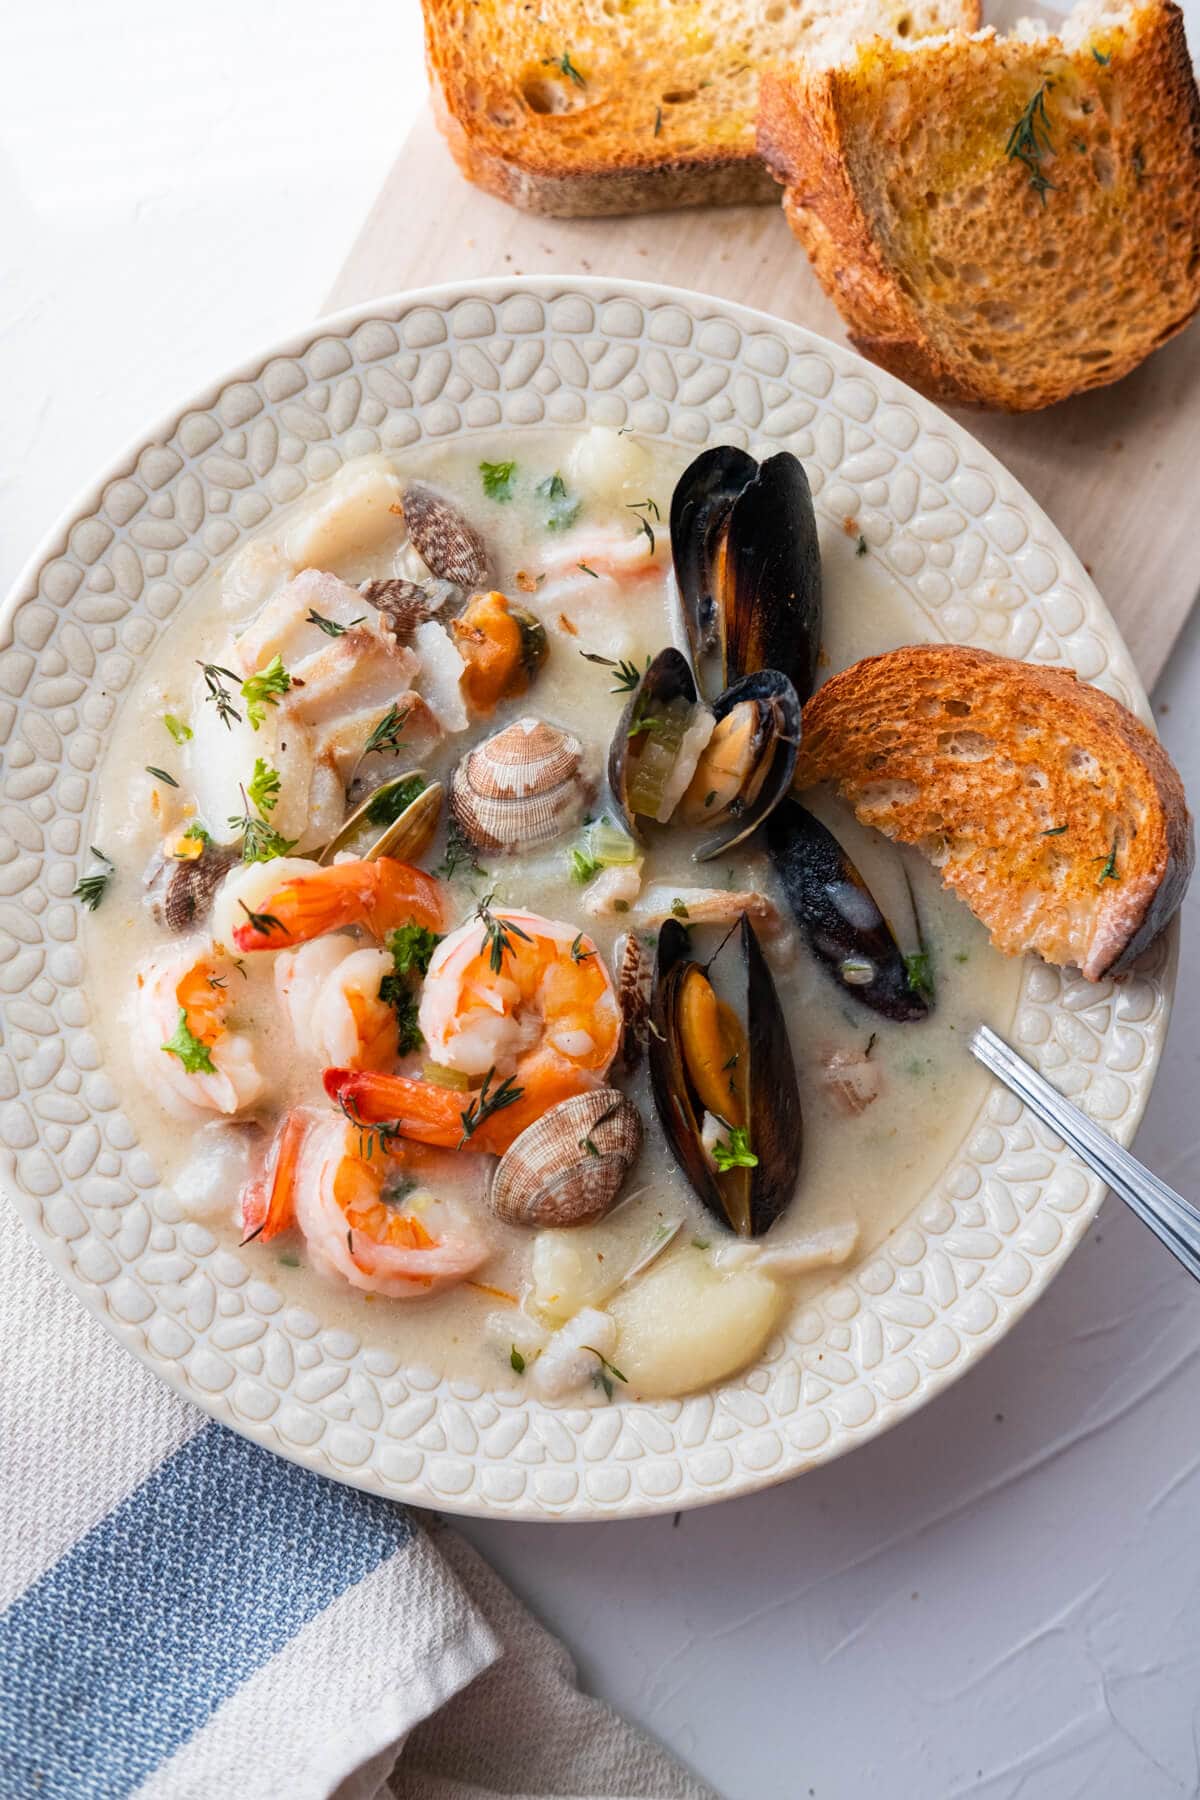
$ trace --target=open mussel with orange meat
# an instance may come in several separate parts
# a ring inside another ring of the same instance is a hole
[[[776,670],[759,670],[734,682],[710,708],[701,699],[687,657],[670,647],[653,659],[625,708],[610,749],[608,775],[614,798],[628,828],[637,836],[642,821],[675,822],[712,831],[693,852],[696,861],[708,861],[742,842],[763,822],[789,791],[800,737],[800,704],[789,678]]]
[[[717,446],[696,457],[675,486],[671,508],[671,539],[677,589],[694,668],[701,687],[710,696],[721,693],[738,678],[767,668],[786,675],[803,703],[815,686],[822,627],[822,592],[819,541],[810,488],[802,464],[789,452],[780,452],[759,464],[751,455],[732,446]]]
[[[776,808],[767,826],[767,846],[795,920],[815,957],[847,995],[889,1020],[913,1023],[926,1017],[933,1001],[924,957],[906,957],[867,884],[838,840],[813,814],[793,799]]]
[[[706,965],[693,960],[690,932],[675,919],[666,921],[659,934],[651,1000],[648,1058],[654,1102],[666,1137],[699,1199],[740,1237],[762,1236],[781,1215],[794,1197],[801,1156],[802,1126],[799,1093],[787,1029],[775,984],[751,922],[745,914]]]

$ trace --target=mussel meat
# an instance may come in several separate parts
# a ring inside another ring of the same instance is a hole
[[[797,801],[787,800],[774,810],[767,827],[767,844],[791,910],[811,950],[845,993],[888,1019],[908,1023],[927,1017],[931,1003],[919,971],[913,971],[861,874],[832,833]]]
[[[469,593],[484,586],[488,571],[488,555],[481,536],[446,498],[424,484],[413,482],[405,489],[402,505],[410,541],[433,575],[449,581]]]
[[[544,626],[534,613],[510,602],[502,592],[491,591],[476,595],[459,618],[452,620],[450,629],[466,667],[460,681],[467,700],[476,712],[490,712],[502,698],[524,692],[546,659],[549,646]]]
[[[809,698],[815,684],[822,625],[821,567],[817,528],[809,484],[802,465],[789,451],[780,452],[761,463],[733,446],[717,446],[696,458],[677,483],[671,505],[671,536],[677,588],[697,677],[708,696],[718,694],[739,677],[764,669],[779,669],[790,679],[802,703]]]
[[[324,864],[360,836],[372,832],[368,847],[362,853],[367,861],[386,856],[409,863],[417,863],[433,843],[445,790],[439,782],[429,783],[423,771],[418,769],[381,782],[348,816],[335,836],[325,846],[318,860]]]
[[[637,836],[640,818],[666,823],[689,785],[701,753],[714,728],[713,714],[701,704],[692,671],[681,651],[667,647],[654,658],[625,706],[610,748],[608,770],[610,786],[627,828]]]
[[[717,835],[707,839],[693,852],[695,861],[710,860],[744,841],[789,792],[801,731],[801,706],[790,679],[776,670],[761,670],[737,680],[714,704],[715,729],[700,755],[692,780],[675,815],[687,825],[714,825]]]
[[[534,717],[523,717],[482,742],[458,764],[451,779],[450,807],[465,836],[480,850],[512,852],[555,839],[579,821],[589,792],[582,766],[582,746],[575,736]]]
[[[693,961],[689,933],[677,920],[666,920],[659,935],[650,1014],[649,1067],[656,1106],[666,1137],[700,1200],[741,1237],[761,1236],[776,1221],[794,1197],[801,1156],[802,1126],[799,1094],[789,1038],[778,993],[751,922],[743,914],[735,936],[728,939],[708,966]],[[736,961],[736,1004],[720,997],[709,973],[721,957]]]
[[[638,1108],[616,1089],[601,1088],[571,1097],[551,1108],[516,1138],[496,1168],[489,1199],[490,1210],[507,1223],[528,1227],[562,1227],[580,1225],[603,1217],[614,1206],[622,1184],[641,1151],[643,1132]]]

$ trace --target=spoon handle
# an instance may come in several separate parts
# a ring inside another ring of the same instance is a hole
[[[975,1030],[969,1046],[975,1057],[1068,1145],[1137,1215],[1195,1278],[1200,1281],[1200,1212],[1119,1145],[1079,1108],[1059,1093],[1050,1083],[994,1032],[982,1025]]]

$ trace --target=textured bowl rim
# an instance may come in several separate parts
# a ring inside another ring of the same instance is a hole
[[[374,298],[313,321],[275,340],[185,397],[132,436],[45,531],[0,605],[0,651],[14,644],[14,621],[21,606],[36,594],[43,567],[65,551],[73,528],[97,510],[108,487],[135,472],[143,452],[170,437],[190,414],[207,411],[231,385],[256,382],[273,360],[301,357],[322,339],[345,339],[369,321],[398,322],[419,306],[444,314],[471,299],[496,305],[525,295],[549,303],[579,294],[598,307],[626,299],[646,308],[676,305],[698,326],[720,319],[740,329],[781,334],[793,354],[827,355],[848,379],[863,379],[885,403],[915,410],[923,433],[934,429],[970,461],[1045,539],[1090,610],[1092,629],[1121,664],[1129,704],[1152,723],[1148,701],[1115,622],[1080,559],[1045,512],[997,457],[935,403],[849,349],[782,317],[697,291],[623,277],[545,273],[451,281]],[[564,1506],[525,1497],[512,1504],[490,1500],[476,1489],[466,1496],[436,1491],[426,1483],[383,1479],[377,1472],[332,1467],[326,1457],[281,1441],[269,1423],[234,1416],[224,1393],[201,1393],[179,1362],[152,1349],[140,1329],[108,1311],[101,1286],[73,1269],[61,1239],[38,1227],[15,1191],[12,1150],[0,1144],[0,1188],[47,1259],[81,1301],[119,1341],[174,1391],[211,1417],[299,1465],[368,1492],[465,1516],[562,1523],[610,1521],[689,1509],[761,1490],[840,1457],[905,1420],[959,1379],[1008,1333],[1060,1271],[1099,1209],[1106,1189],[1089,1176],[1086,1195],[1073,1209],[1062,1247],[1036,1263],[1033,1278],[1010,1300],[997,1326],[972,1342],[965,1355],[928,1372],[910,1396],[896,1400],[866,1430],[844,1431],[834,1447],[816,1454],[793,1453],[771,1471],[740,1468],[712,1487],[658,1497],[632,1493],[615,1504],[583,1499]],[[1178,920],[1163,938],[1153,976],[1159,1001],[1147,1044],[1143,1087],[1113,1129],[1118,1141],[1129,1143],[1145,1111],[1169,1024],[1178,957]],[[465,427],[448,440],[483,437],[489,428]],[[571,429],[546,421],[509,430]],[[636,430],[639,436],[671,442],[670,433]]]

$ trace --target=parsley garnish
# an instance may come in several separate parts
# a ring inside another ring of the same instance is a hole
[[[181,835],[185,838],[197,840],[204,846],[209,846],[212,842],[211,836],[201,822],[197,819],[192,819]]]
[[[387,950],[393,957],[396,973],[402,975],[416,974],[423,977],[427,972],[433,954],[441,940],[441,935],[431,930],[412,922],[388,933],[385,941]]]
[[[287,693],[291,686],[291,677],[283,665],[280,656],[276,655],[266,667],[242,683],[241,694],[246,703],[247,716],[253,729],[257,731],[265,720],[267,706],[277,706],[280,696]]]
[[[510,1347],[510,1366],[519,1375],[525,1373],[526,1361],[514,1343]]]
[[[693,1237],[691,1241],[692,1247],[702,1251],[709,1249],[711,1246],[711,1240],[705,1238]]]
[[[934,990],[930,957],[927,951],[922,950],[904,956],[908,987],[913,993],[929,998],[933,998]]]
[[[250,799],[264,816],[272,812],[277,805],[280,789],[280,777],[277,771],[269,766],[262,758],[256,758],[252,778],[247,791]]]
[[[232,722],[241,722],[241,716],[233,706],[230,691],[223,686],[223,678],[236,684],[239,679],[235,673],[219,665],[197,662],[202,670],[207,690],[206,699],[215,704],[219,719],[228,729],[232,729]]]
[[[640,671],[632,661],[624,659],[616,660],[595,652],[579,651],[580,655],[591,663],[614,670],[614,685],[609,691],[615,693],[632,691],[638,687],[643,675],[650,665],[650,658],[647,654],[644,670]]]
[[[146,773],[172,787],[178,789],[180,784],[176,778],[166,771],[151,765],[146,765]]]
[[[514,479],[517,471],[517,463],[513,460],[494,463],[481,462],[479,466],[484,492],[487,497],[500,503],[506,503],[512,499]]]
[[[372,753],[389,750],[398,752],[410,709],[401,707],[394,702],[389,710],[374,728],[367,740],[362,753],[363,758]]]
[[[406,1055],[421,1048],[424,1042],[418,1021],[418,1002],[413,983],[414,978],[419,979],[426,973],[433,954],[441,940],[440,934],[411,922],[388,933],[385,941],[387,950],[393,959],[394,971],[383,978],[379,991],[380,999],[393,1007],[397,1017],[399,1054]]]
[[[414,775],[408,779],[379,789],[367,806],[364,816],[366,822],[375,825],[388,826],[395,822],[401,815],[426,788],[427,784],[422,776]]]
[[[364,623],[367,616],[363,615],[353,620],[347,625],[343,625],[322,615],[310,607],[305,621],[313,624],[329,637],[334,638],[339,637],[354,628]]]
[[[1006,157],[1020,161],[1028,173],[1030,185],[1046,205],[1046,193],[1056,188],[1048,179],[1041,166],[1043,156],[1054,153],[1045,103],[1046,92],[1054,83],[1045,79],[1030,100],[1009,135],[1005,151]]]
[[[216,1070],[208,1046],[193,1034],[189,1026],[186,1009],[180,1006],[177,1027],[173,1037],[161,1046],[162,1050],[178,1058],[187,1073],[215,1074]]]
[[[88,910],[95,911],[100,904],[109,883],[115,870],[115,866],[107,856],[94,845],[90,845],[89,849],[93,857],[108,865],[106,869],[92,872],[80,878],[72,892]]]
[[[463,1127],[463,1133],[456,1148],[462,1149],[487,1118],[515,1103],[522,1098],[524,1090],[515,1085],[513,1077],[508,1077],[495,1090],[490,1087],[494,1074],[494,1068],[489,1068],[477,1097],[460,1116]]]
[[[584,1150],[587,1155],[593,1158],[599,1158],[601,1153],[596,1145],[590,1136],[584,1136],[577,1141],[580,1149]]]
[[[532,942],[527,933],[512,921],[496,917],[489,906],[495,894],[489,892],[478,905],[476,916],[484,925],[484,934],[479,953],[490,948],[489,965],[493,974],[501,974],[504,954],[513,950],[511,939],[515,937],[527,942]]]
[[[175,715],[168,713],[163,715],[163,723],[177,745],[181,745],[193,737],[192,729]]]
[[[575,848],[570,853],[572,868],[572,879],[581,885],[588,883],[601,870],[602,864],[582,850]]]
[[[750,1149],[747,1129],[743,1127],[730,1127],[728,1141],[718,1139],[713,1146],[713,1158],[719,1173],[725,1173],[736,1167],[757,1167],[759,1159]]]

